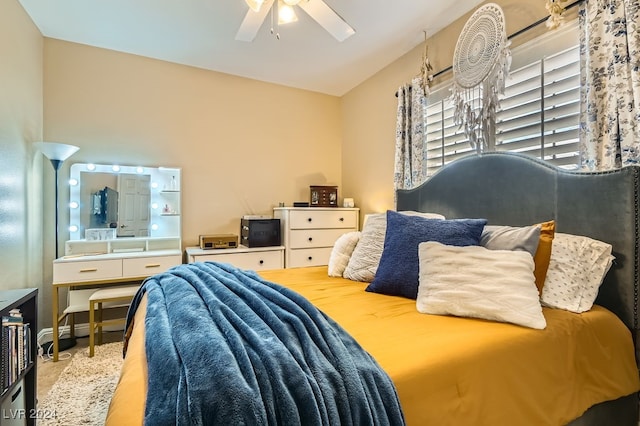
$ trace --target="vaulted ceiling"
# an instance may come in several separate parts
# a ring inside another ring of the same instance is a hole
[[[249,9],[244,0],[121,0],[97,1],[75,0],[18,0],[44,36],[231,74],[338,96],[342,95],[424,41],[425,30],[430,36],[479,4],[480,0],[405,0],[393,1],[371,0],[323,0],[355,30],[355,34],[340,43],[298,6],[294,7],[299,21],[275,27],[268,12],[252,43],[236,40],[236,34]]]

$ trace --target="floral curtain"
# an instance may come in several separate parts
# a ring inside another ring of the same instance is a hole
[[[640,162],[640,27],[640,2],[636,0],[587,0],[581,7],[579,15],[581,31],[581,87],[582,93],[580,149],[582,167],[591,170],[606,170]]]
[[[421,184],[427,177],[427,171],[424,112],[426,107],[426,99],[420,78],[416,78],[410,83],[399,88],[397,94],[398,99],[396,132],[395,153],[394,190],[401,189],[411,189]]]

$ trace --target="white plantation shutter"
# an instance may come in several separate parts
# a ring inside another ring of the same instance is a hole
[[[580,63],[577,25],[567,27],[563,32],[543,36],[513,51],[514,64],[519,68],[512,67],[496,118],[496,150],[518,152],[534,156],[565,168],[577,168],[579,160],[578,153],[578,138],[580,103],[579,85],[580,81]],[[450,99],[450,82],[431,92],[425,114],[427,160],[428,176],[433,175],[439,168],[460,157],[474,152],[471,148],[462,130],[453,124],[453,106]]]
[[[520,69],[511,72],[505,91],[505,98],[501,102],[496,124],[496,150],[526,153],[550,162],[558,166],[577,169],[578,161],[578,136],[580,105],[580,95],[579,90],[580,78],[579,49],[577,45],[570,49],[537,61]]]

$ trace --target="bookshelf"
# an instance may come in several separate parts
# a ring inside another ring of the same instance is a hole
[[[36,401],[36,387],[37,377],[36,368],[37,346],[36,342],[37,330],[37,289],[31,288],[29,289],[17,289],[0,291],[0,318],[9,317],[12,310],[19,309],[22,316],[22,322],[29,325],[28,340],[25,345],[25,365],[23,370],[14,375],[8,375],[13,356],[7,351],[3,341],[0,362],[2,370],[2,378],[0,398],[0,404],[4,407],[7,399],[12,398],[14,389],[22,379],[24,396],[24,411],[19,413],[0,413],[0,419],[9,416],[14,418],[18,417],[25,420],[27,425],[35,425],[37,416],[33,414],[37,412]],[[3,324],[2,328],[3,336],[5,331]],[[11,378],[10,382],[5,378]]]

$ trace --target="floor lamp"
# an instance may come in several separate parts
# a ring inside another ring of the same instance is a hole
[[[55,172],[55,258],[57,259],[59,254],[58,250],[59,234],[59,189],[58,172],[64,161],[70,157],[79,150],[79,147],[66,144],[51,142],[36,142],[32,145],[50,160]],[[75,337],[66,339],[59,339],[59,350],[66,350],[76,345]]]
[[[58,172],[64,161],[70,157],[79,150],[79,147],[71,145],[53,142],[34,142],[34,147],[44,154],[50,161],[55,171],[55,258],[57,259],[59,254],[58,250],[59,224],[59,191]]]

